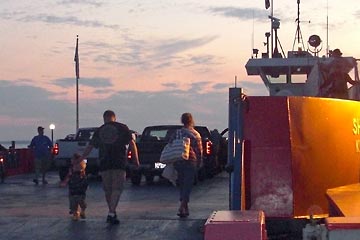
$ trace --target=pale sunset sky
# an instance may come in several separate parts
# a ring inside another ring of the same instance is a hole
[[[102,114],[107,108],[115,111],[118,121],[123,122],[131,129],[141,132],[145,126],[159,124],[179,124],[181,112],[192,112],[196,124],[224,130],[228,123],[228,88],[234,86],[234,77],[238,79],[237,86],[244,88],[247,95],[268,95],[259,77],[248,77],[244,67],[251,54],[253,47],[258,48],[260,53],[266,51],[264,34],[270,30],[269,14],[271,9],[265,10],[265,0],[208,0],[204,1],[180,0],[0,0],[0,98],[1,102],[0,123],[0,140],[29,140],[35,135],[37,126],[45,126],[45,134],[50,136],[49,123],[55,123],[54,138],[62,138],[75,131],[76,124],[74,55],[76,38],[79,34],[80,78],[80,127],[89,127],[102,125]],[[328,14],[329,24],[329,49],[340,48],[344,56],[360,57],[360,8],[358,0],[321,0],[315,1],[301,0],[300,8],[301,31],[305,44],[311,34],[318,34],[323,42],[322,56],[326,53],[326,20]],[[281,20],[279,38],[285,52],[292,49],[296,30],[297,0],[273,0],[274,16]]]

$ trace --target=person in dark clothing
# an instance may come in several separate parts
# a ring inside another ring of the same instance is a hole
[[[68,183],[69,189],[69,198],[70,212],[73,216],[73,220],[77,221],[79,218],[84,219],[86,218],[85,214],[85,210],[87,206],[86,201],[86,191],[88,187],[88,183],[85,170],[86,168],[86,164],[85,160],[81,160],[79,154],[74,154],[74,155],[71,161],[71,166],[68,174],[64,180],[60,185],[65,187]],[[80,207],[80,212],[79,210]]]
[[[349,99],[348,87],[348,83],[352,85],[356,85],[360,84],[360,81],[352,80],[346,70],[349,68],[349,63],[342,57],[342,53],[340,49],[336,49],[331,52],[332,61],[328,64],[319,66],[326,80],[321,84],[320,89],[321,92],[325,92],[321,95],[324,97],[328,97],[342,99]]]
[[[33,150],[35,157],[35,177],[32,181],[37,185],[39,184],[38,180],[39,174],[41,171],[42,175],[42,181],[43,185],[48,183],[45,178],[46,173],[50,166],[51,162],[50,163],[51,157],[52,143],[50,139],[46,136],[44,134],[44,128],[40,126],[37,128],[38,134],[38,135],[32,138],[29,148]]]
[[[120,197],[124,187],[124,183],[126,179],[126,169],[127,161],[126,150],[128,145],[132,154],[132,158],[136,166],[139,166],[139,163],[136,144],[132,137],[132,133],[126,125],[118,122],[116,122],[116,117],[114,111],[108,110],[103,113],[104,124],[96,130],[89,144],[84,151],[81,158],[85,159],[94,147],[99,149],[100,171],[101,176],[106,199],[109,211],[106,221],[111,224],[119,224],[119,221],[117,217],[116,210]]]

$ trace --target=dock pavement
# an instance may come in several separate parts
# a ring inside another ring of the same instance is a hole
[[[90,184],[87,193],[87,201],[86,220],[73,221],[68,213],[68,189],[59,187],[59,180],[57,172],[50,172],[47,179],[50,184],[36,186],[32,181],[33,174],[13,176],[6,178],[4,183],[0,185],[0,240],[48,240],[57,239],[96,240],[110,239],[133,240],[139,239],[154,240],[162,240],[166,239],[177,240],[203,240],[203,226],[206,220],[214,210],[228,210],[228,192],[229,178],[227,173],[223,172],[212,178],[199,183],[194,187],[191,195],[190,210],[190,216],[186,219],[180,219],[176,214],[178,206],[178,192],[177,188],[163,180],[156,181],[153,185],[146,185],[144,180],[140,186],[132,186],[129,179],[126,183],[125,188],[118,206],[119,225],[110,225],[106,223],[107,208],[100,180],[90,179]]]

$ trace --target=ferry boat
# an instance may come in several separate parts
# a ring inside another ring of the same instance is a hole
[[[243,129],[242,138],[249,147],[244,149],[244,168],[248,170],[244,172],[245,178],[245,206],[249,209],[260,209],[265,211],[265,215],[272,217],[297,217],[328,214],[328,203],[325,195],[327,189],[359,182],[360,132],[360,84],[357,63],[360,60],[353,57],[343,57],[340,49],[334,49],[324,56],[319,56],[321,40],[319,36],[313,35],[308,38],[307,49],[301,48],[287,52],[279,51],[277,33],[281,20],[270,15],[272,33],[266,34],[268,47],[266,53],[261,54],[261,58],[254,56],[248,60],[245,66],[248,76],[260,76],[269,91],[269,96],[259,97],[247,96],[246,111],[243,110],[241,122]],[[299,46],[303,46],[300,27],[300,1],[298,1],[297,38]],[[273,35],[273,41],[269,40]],[[257,53],[256,49],[252,52]]]
[[[345,206],[333,199],[334,191],[341,195],[345,186],[351,186],[352,191],[358,189],[356,194],[360,195],[360,84],[357,63],[360,60],[350,56],[343,57],[340,49],[329,50],[325,56],[319,56],[322,39],[317,35],[313,35],[308,38],[306,50],[302,41],[300,26],[300,0],[297,0],[298,11],[296,39],[301,47],[286,53],[279,51],[277,32],[280,25],[280,19],[270,15],[271,32],[265,34],[266,38],[267,51],[258,58],[258,50],[253,48],[253,55],[245,65],[248,76],[260,76],[269,92],[269,96],[245,96],[240,88],[232,88],[229,92],[229,130],[228,169],[232,170],[230,184],[230,213],[214,213],[208,221],[205,229],[214,233],[216,227],[233,229],[229,234],[256,236],[250,239],[266,239],[263,225],[275,219],[287,221],[320,218],[329,224],[310,228],[316,224],[308,225],[303,231],[303,239],[354,239],[351,234],[360,234],[360,213],[350,201]],[[234,233],[242,229],[250,229],[233,226],[236,225],[253,224],[257,226],[257,230]],[[339,238],[335,237],[334,226],[340,226],[340,230],[349,229]],[[358,216],[359,218],[348,220],[342,208],[350,209],[351,217]],[[285,232],[293,223],[282,225]],[[350,231],[351,226],[355,226],[354,231]],[[315,233],[308,234],[311,228]],[[330,217],[341,217],[334,220]],[[224,237],[221,239],[236,239]]]

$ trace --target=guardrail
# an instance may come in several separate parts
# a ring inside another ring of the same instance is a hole
[[[8,176],[16,175],[20,174],[29,173],[33,171],[34,169],[34,157],[31,149],[12,149],[10,150],[4,151],[0,151],[0,155],[2,155],[4,159],[5,175]]]

